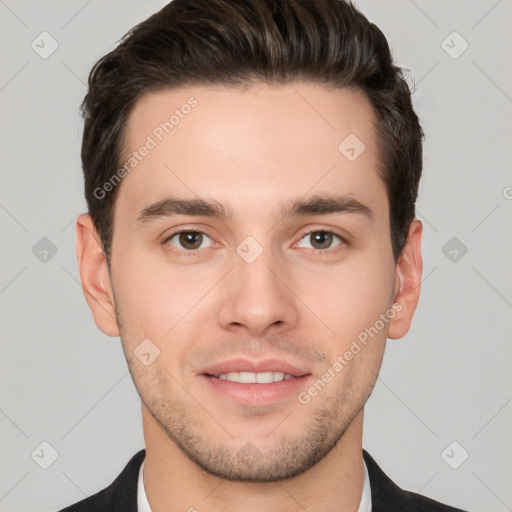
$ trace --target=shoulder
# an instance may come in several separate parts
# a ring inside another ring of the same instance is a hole
[[[408,491],[402,489],[391,480],[382,470],[368,452],[363,449],[363,457],[367,467],[370,481],[372,504],[372,512],[434,512],[465,512],[460,509],[443,504],[421,495]]]
[[[65,508],[58,512],[137,512],[137,489],[138,473],[145,456],[145,450],[141,450],[133,456],[119,475],[109,486],[101,491]]]

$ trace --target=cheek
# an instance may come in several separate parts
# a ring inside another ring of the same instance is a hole
[[[139,253],[134,251],[122,258],[113,259],[113,280],[116,302],[124,324],[132,338],[151,338],[165,343],[176,333],[188,328],[202,308],[197,306],[199,301],[203,304],[202,298],[217,281],[220,270],[192,265],[179,266],[171,264],[159,254]],[[123,254],[121,250],[117,254]]]
[[[123,322],[130,336],[139,338],[140,336],[152,338],[162,336],[171,325],[174,310],[181,294],[179,280],[169,280],[168,270],[161,268],[161,264],[151,260],[135,252],[130,254],[125,252],[125,257],[118,257],[123,252],[119,249],[117,257],[112,259],[113,284],[117,308]]]
[[[392,267],[383,263],[376,264],[374,259],[365,266],[346,265],[331,269],[328,273],[316,274],[303,281],[299,295],[324,324],[328,326],[335,334],[331,333],[336,340],[337,345],[348,343],[364,330],[373,326],[383,313],[389,310],[392,304],[393,280],[393,274]],[[387,331],[387,323],[382,331],[384,336]]]
[[[377,377],[385,349],[390,316],[387,322],[381,318],[391,309],[391,300],[392,280],[387,272],[374,268],[364,272],[354,270],[340,273],[324,282],[322,295],[315,298],[316,304],[310,308],[319,312],[323,321],[335,333],[325,339],[325,349],[331,370],[336,376],[336,385],[332,387],[330,393],[342,402],[347,400],[349,396],[365,399],[369,396]],[[337,367],[332,366],[337,362]]]

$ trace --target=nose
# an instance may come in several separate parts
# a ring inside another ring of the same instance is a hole
[[[261,337],[267,334],[282,332],[296,327],[299,319],[299,313],[296,300],[286,283],[291,280],[289,269],[285,264],[280,264],[265,250],[255,261],[249,263],[242,258],[235,254],[233,270],[226,276],[229,280],[222,296],[222,303],[218,312],[220,325],[225,329],[236,333]]]

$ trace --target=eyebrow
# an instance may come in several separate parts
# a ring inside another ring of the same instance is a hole
[[[142,210],[137,217],[136,223],[141,226],[154,219],[176,215],[203,216],[217,218],[221,220],[232,216],[232,212],[217,201],[213,200],[208,201],[198,198],[181,198],[169,197],[152,204]]]
[[[363,215],[369,219],[373,219],[373,212],[369,207],[350,195],[318,194],[290,202],[285,208],[282,213],[282,218],[287,217],[309,215],[317,215],[339,213],[351,213]]]
[[[137,217],[136,223],[141,227],[154,219],[176,215],[202,216],[216,218],[223,220],[233,216],[230,208],[215,200],[206,200],[198,198],[185,198],[169,197],[143,208]],[[361,215],[369,219],[373,219],[373,212],[369,207],[350,195],[317,194],[289,202],[282,210],[280,217],[282,219],[296,216],[317,215],[340,213],[349,213]]]

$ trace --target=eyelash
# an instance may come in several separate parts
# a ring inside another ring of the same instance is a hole
[[[299,241],[305,237],[314,233],[325,233],[330,234],[336,237],[340,240],[340,244],[339,244],[333,248],[324,249],[312,249],[316,254],[324,256],[325,255],[330,255],[346,249],[350,245],[343,236],[331,229],[313,229],[304,233],[299,237]],[[162,243],[169,246],[170,240],[177,235],[185,233],[191,233],[202,234],[214,241],[207,233],[199,230],[186,229],[184,230],[176,231],[169,235]],[[181,251],[173,247],[173,250],[177,252],[178,255],[193,256],[197,255],[200,249],[190,250],[183,250]]]

